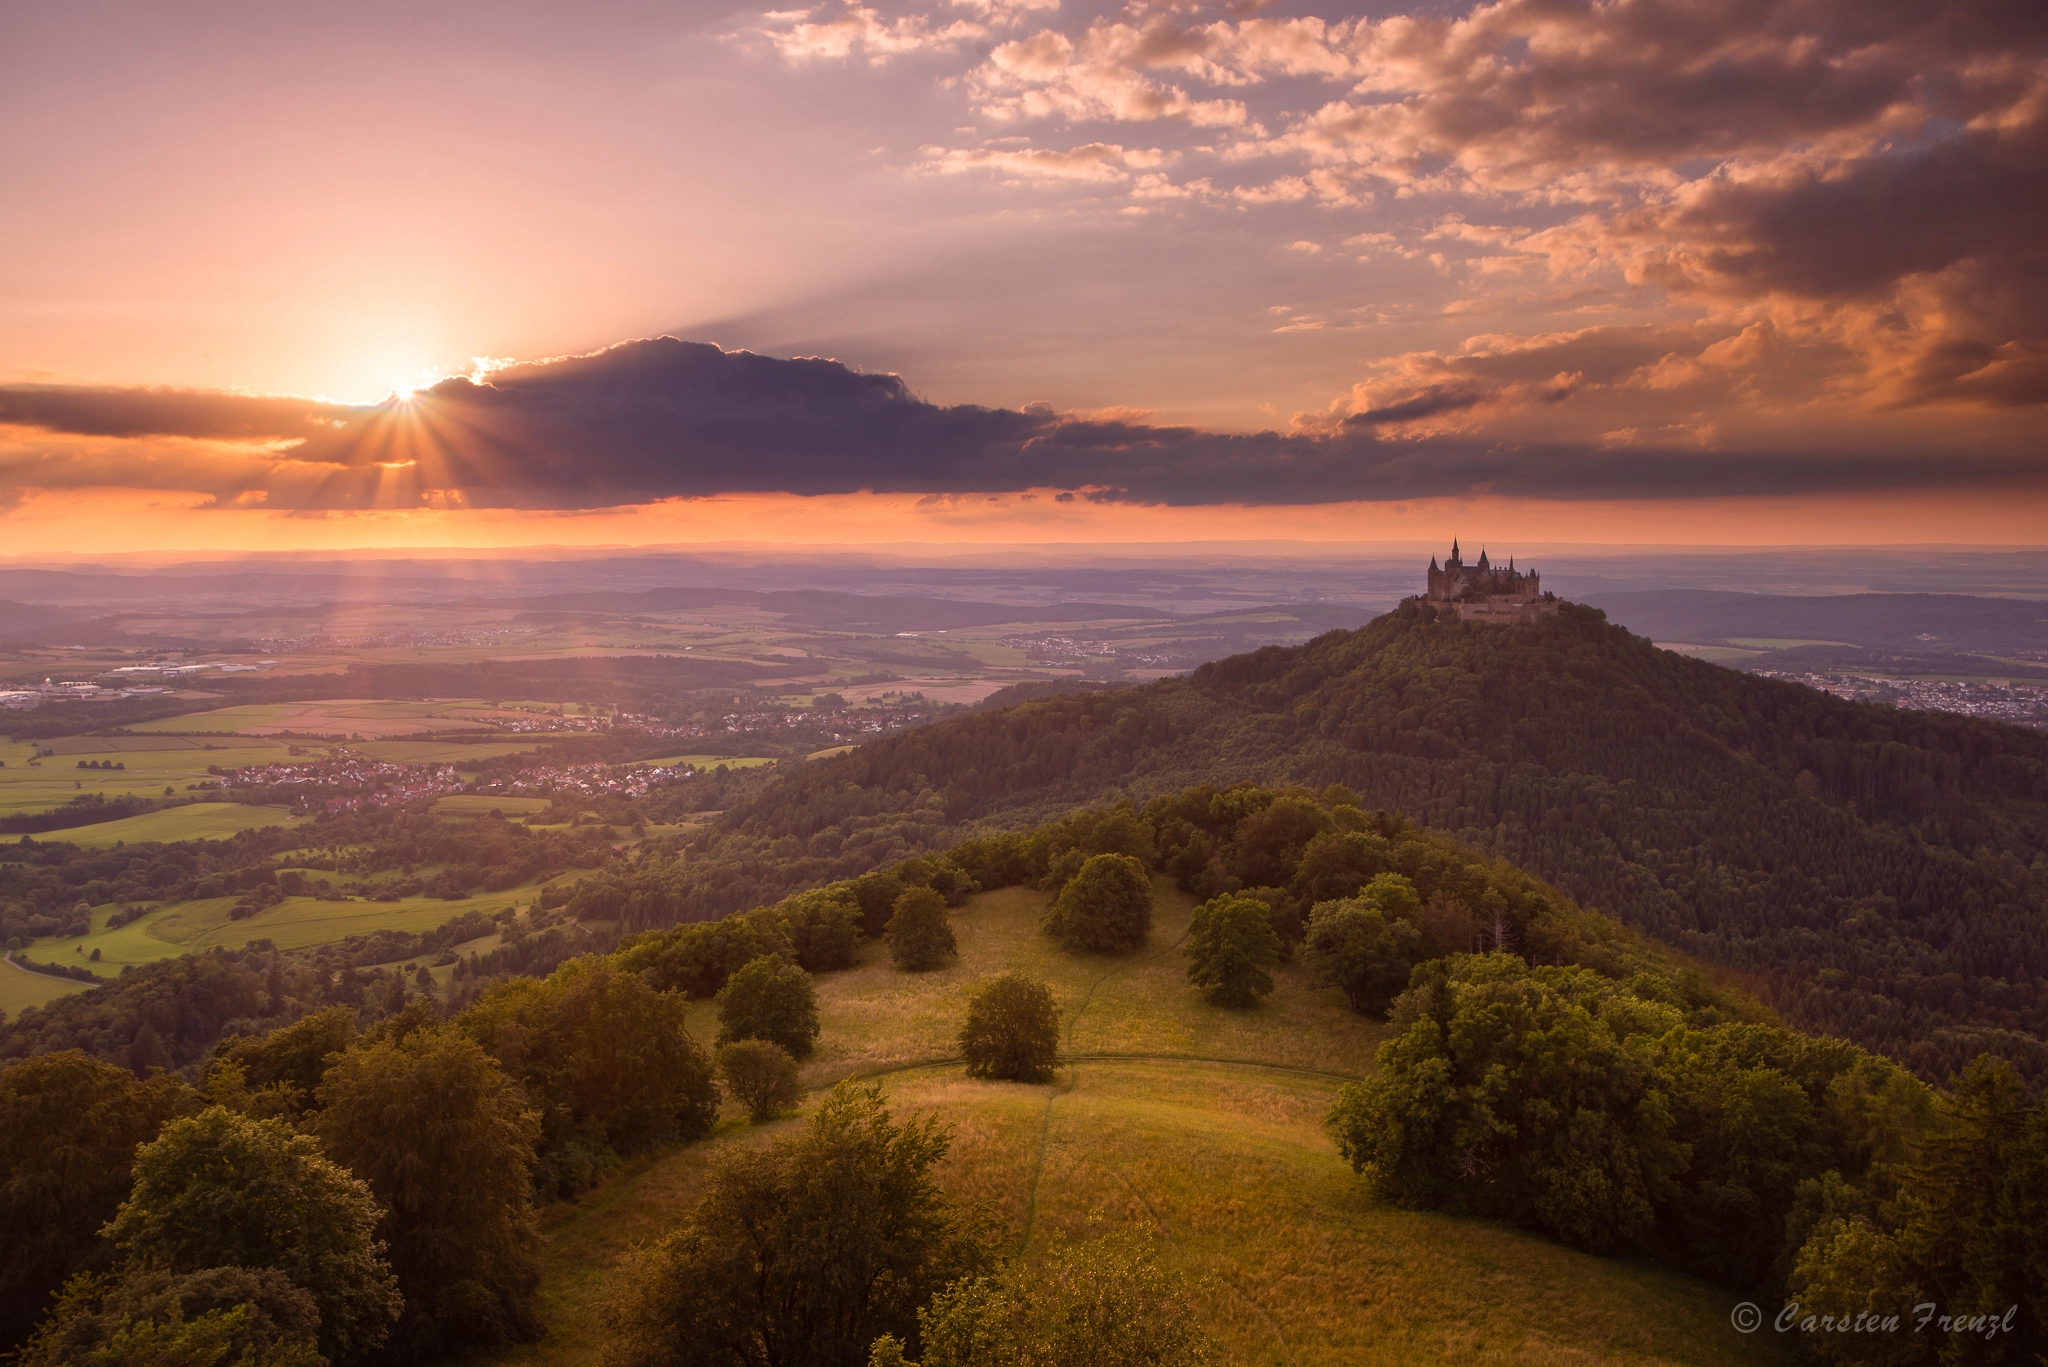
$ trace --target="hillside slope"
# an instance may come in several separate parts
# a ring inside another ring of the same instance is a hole
[[[823,1041],[804,1078],[815,1089],[850,1075],[883,1080],[895,1113],[932,1112],[952,1128],[953,1148],[939,1175],[953,1196],[989,1202],[1017,1251],[1034,1258],[1057,1236],[1088,1237],[1091,1217],[1160,1231],[1172,1262],[1196,1280],[1197,1301],[1226,1363],[1263,1367],[1420,1362],[1726,1364],[1786,1361],[1782,1336],[1739,1337],[1727,1323],[1732,1293],[1645,1263],[1589,1256],[1496,1223],[1377,1205],[1335,1151],[1322,1120],[1343,1081],[1366,1073],[1388,1028],[1351,1014],[1335,990],[1314,988],[1299,963],[1276,967],[1279,991],[1254,1012],[1208,1007],[1186,983],[1180,950],[1193,902],[1162,881],[1151,944],[1133,958],[1067,955],[1038,929],[1049,895],[1020,887],[977,896],[952,916],[961,959],[937,973],[901,974],[873,944],[859,966],[818,979]],[[595,1364],[606,1342],[605,1300],[628,1248],[664,1235],[693,1207],[717,1158],[739,1145],[761,1145],[800,1126],[794,1117],[758,1127],[729,1120],[708,1140],[634,1165],[594,1195],[543,1220],[542,1247],[547,1340],[495,1354],[492,1362]],[[1060,1003],[1068,1064],[1048,1086],[970,1080],[951,1056],[969,992],[1006,970],[1047,981]],[[693,1006],[690,1029],[701,1040],[716,1032],[715,1011]]]
[[[1139,689],[1047,699],[943,722],[802,768],[731,812],[697,854],[689,913],[711,915],[917,847],[941,847],[974,826],[1017,826],[1067,805],[1241,781],[1349,784],[1367,801],[1440,827],[1705,960],[1735,970],[1801,1027],[1848,1036],[1941,1077],[1984,1049],[2006,1054],[2038,1078],[2048,1063],[2048,736],[1967,718],[1865,706],[1663,652],[1586,608],[1569,607],[1553,619],[1509,628],[1433,623],[1408,610],[1292,648],[1267,648]]]

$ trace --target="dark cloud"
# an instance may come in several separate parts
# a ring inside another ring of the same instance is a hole
[[[0,390],[0,412],[34,415],[39,427],[83,435],[210,435],[298,442],[257,459],[184,460],[142,472],[134,483],[203,490],[219,500],[298,510],[428,506],[584,509],[726,494],[975,493],[1063,490],[1100,503],[1287,505],[1490,493],[1564,499],[1765,495],[2004,482],[2036,473],[2004,457],[1852,458],[1782,452],[1736,454],[1501,443],[1461,436],[1391,437],[1382,429],[1481,403],[1483,390],[1439,385],[1361,413],[1333,432],[1225,434],[1195,428],[1072,419],[1055,413],[928,404],[892,375],[865,375],[829,360],[782,360],[661,337],[624,344],[589,356],[509,368],[480,384],[459,378],[367,411],[207,394],[148,407],[130,391],[67,391],[62,405],[31,400],[47,391]],[[0,470],[15,484],[125,484],[117,456],[100,449],[87,458],[44,452]],[[308,413],[330,424],[303,438]]]
[[[229,392],[138,387],[127,388],[39,385],[0,386],[0,424],[31,426],[80,435],[115,437],[166,436],[222,440],[273,440],[305,437],[318,426],[347,421],[364,413],[361,409],[304,399],[241,395]]]

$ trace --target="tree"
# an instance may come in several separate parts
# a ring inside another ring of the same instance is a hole
[[[1400,906],[1415,902],[1412,886],[1406,887],[1406,900],[1372,895],[1391,879],[1407,886],[1408,880],[1397,875],[1379,875],[1361,896],[1320,903],[1312,908],[1304,945],[1304,960],[1320,984],[1341,989],[1351,1009],[1362,1014],[1381,1014],[1407,985],[1411,971],[1421,952],[1422,936],[1412,921],[1388,910],[1389,904]]]
[[[779,1045],[767,1040],[749,1039],[730,1042],[717,1051],[717,1070],[728,1094],[748,1108],[751,1120],[760,1123],[794,1107],[802,1097],[798,1066],[794,1058]]]
[[[387,1211],[381,1226],[406,1303],[404,1317],[394,1334],[393,1349],[401,1357],[425,1356],[460,1345],[477,1346],[538,1335],[537,1272],[529,1179],[538,1122],[516,1085],[474,1040],[449,1027],[428,1027],[353,1049],[334,1063],[319,1087],[316,1129],[327,1150],[362,1176]]]
[[[1153,910],[1152,885],[1143,863],[1132,856],[1111,853],[1096,855],[1086,860],[1058,894],[1044,921],[1044,930],[1075,951],[1126,952],[1142,947],[1150,932]]]
[[[24,1060],[0,1071],[0,1352],[22,1341],[50,1297],[72,1274],[103,1269],[111,1263],[112,1248],[96,1236],[130,1190],[135,1147],[151,1138],[191,1095],[172,1077],[138,1082],[134,1075],[73,1049]]]
[[[1269,909],[1263,901],[1243,895],[1224,895],[1200,905],[1194,912],[1184,952],[1189,960],[1187,981],[1206,990],[1207,999],[1218,1005],[1242,1008],[1255,1006],[1259,997],[1271,993],[1275,984],[1266,969],[1279,960],[1283,946],[1271,926]]]
[[[312,1296],[276,1270],[218,1267],[185,1274],[139,1271],[120,1278],[81,1276],[67,1285],[57,1305],[19,1357],[19,1367],[279,1367],[322,1367],[326,1360],[318,1353],[319,1309]]]
[[[987,1267],[988,1239],[981,1220],[944,1197],[930,1172],[948,1148],[948,1136],[931,1117],[895,1123],[878,1087],[842,1083],[828,1096],[804,1131],[763,1151],[731,1151],[715,1168],[708,1192],[684,1226],[642,1255],[617,1285],[608,1317],[617,1329],[605,1356],[606,1367],[761,1367],[765,1364],[802,1364],[806,1367],[863,1367],[875,1338],[888,1333],[914,1342],[918,1312],[942,1286]]]
[[[1036,1367],[1040,1364],[1088,1364],[1092,1367],[1198,1367],[1212,1360],[1212,1348],[1196,1321],[1196,1312],[1181,1275],[1160,1267],[1156,1242],[1145,1235],[1123,1230],[1076,1244],[1058,1244],[1041,1264],[1010,1263],[995,1275],[965,1281],[940,1294],[919,1317],[923,1341],[922,1367]]]
[[[196,1116],[174,1121],[135,1155],[135,1187],[105,1232],[134,1269],[177,1274],[222,1267],[277,1270],[311,1296],[320,1313],[319,1346],[324,1354],[339,1361],[357,1360],[383,1343],[402,1302],[376,1231],[381,1212],[367,1185],[323,1154],[315,1140],[277,1119],[258,1120],[214,1106]]]
[[[959,1041],[969,1077],[1035,1082],[1044,1081],[1058,1064],[1059,1014],[1051,988],[1014,973],[996,978],[974,993]]]
[[[899,968],[911,972],[928,971],[942,966],[957,956],[957,946],[943,895],[929,888],[913,887],[899,895],[885,933],[892,959]]]
[[[741,1039],[766,1039],[781,1046],[794,1057],[803,1058],[813,1051],[820,1032],[814,986],[810,975],[778,954],[758,956],[734,973],[716,998],[721,1027],[716,1043],[722,1045]]]
[[[305,1108],[331,1060],[347,1050],[358,1039],[352,1010],[338,1005],[307,1016],[264,1037],[234,1036],[220,1042],[208,1071],[209,1080],[216,1069],[240,1064],[245,1086],[263,1100],[259,1113],[295,1115]]]
[[[1397,1034],[1381,1047],[1374,1076],[1342,1088],[1327,1120],[1342,1156],[1367,1177],[1376,1194],[1397,1204],[1501,1218],[1547,1230],[1568,1243],[1597,1252],[1630,1242],[1651,1229],[1659,1203],[1674,1197],[1687,1152],[1674,1137],[1672,1108],[1649,1044],[1681,1025],[1677,1010],[1634,997],[1625,987],[1583,968],[1532,968],[1509,954],[1434,960],[1417,976],[1429,975],[1396,1003]]]

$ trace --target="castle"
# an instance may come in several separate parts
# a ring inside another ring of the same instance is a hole
[[[1426,594],[1406,601],[1420,604],[1440,616],[1496,623],[1526,621],[1559,611],[1560,599],[1541,590],[1537,571],[1517,571],[1512,559],[1506,567],[1491,564],[1484,549],[1475,565],[1465,565],[1456,540],[1441,569],[1434,556],[1428,566]]]

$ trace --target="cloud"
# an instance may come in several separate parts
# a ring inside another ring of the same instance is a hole
[[[1450,496],[1479,492],[1558,499],[1671,498],[2043,482],[2031,453],[1819,452],[1769,448],[1705,453],[1650,441],[1668,424],[1637,424],[1636,444],[1478,439],[1438,424],[1509,402],[1563,404],[1580,385],[1632,385],[1646,393],[1659,359],[1681,352],[1711,370],[1713,349],[1732,339],[1608,329],[1527,342],[1504,338],[1455,356],[1411,355],[1322,424],[1245,435],[1149,424],[1132,416],[936,405],[917,398],[897,375],[860,373],[831,360],[773,358],[664,337],[626,343],[589,355],[501,368],[482,383],[457,378],[366,410],[317,406],[310,436],[305,403],[239,396],[156,394],[155,407],[138,407],[132,390],[67,390],[63,405],[43,402],[44,389],[0,388],[0,407],[18,427],[0,446],[0,488],[121,486],[197,490],[218,505],[312,510],[396,507],[590,509],[740,493],[841,494],[861,491],[953,495],[1048,491],[1098,503],[1283,505]],[[203,447],[196,436],[269,444]]]

